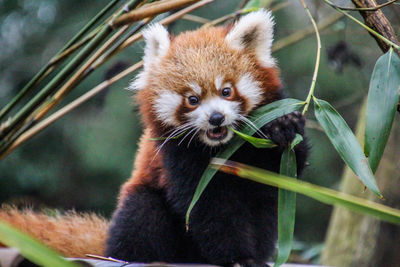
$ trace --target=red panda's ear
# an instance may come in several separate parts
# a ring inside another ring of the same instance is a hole
[[[143,57],[145,68],[151,64],[158,61],[161,57],[165,56],[168,50],[170,45],[170,41],[168,32],[162,25],[157,23],[150,26],[147,29],[143,31],[143,37],[145,41],[144,57]]]
[[[255,53],[261,64],[266,67],[271,67],[275,66],[275,61],[271,55],[271,49],[273,38],[273,31],[274,21],[270,11],[260,10],[259,11],[253,12],[241,18],[232,28],[227,35],[225,39],[233,48],[241,50],[245,49]]]
[[[157,64],[162,57],[166,55],[170,46],[170,40],[168,32],[162,25],[157,23],[150,26],[142,32],[145,43],[144,54],[143,58],[144,64],[144,70],[137,75],[135,79],[130,85],[128,89],[131,90],[140,90],[145,88],[147,83],[148,70],[151,68],[151,65]]]

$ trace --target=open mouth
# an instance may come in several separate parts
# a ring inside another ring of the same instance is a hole
[[[211,129],[207,130],[206,133],[207,137],[212,140],[217,141],[223,140],[227,135],[228,131],[226,126],[222,126],[224,127],[218,127]]]

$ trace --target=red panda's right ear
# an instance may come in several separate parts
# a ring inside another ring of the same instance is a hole
[[[144,58],[143,56],[144,64],[145,68],[149,66],[150,64],[155,63],[162,57],[166,55],[170,45],[170,41],[168,32],[162,25],[157,23],[150,26],[145,30],[143,32],[143,37],[145,41]]]
[[[161,58],[166,55],[169,49],[170,45],[170,40],[168,32],[161,24],[156,23],[150,26],[142,32],[145,41],[144,56],[143,55],[144,66],[144,70],[138,74],[136,78],[129,87],[130,90],[140,90],[145,88],[147,83],[147,73],[151,66],[158,63]]]

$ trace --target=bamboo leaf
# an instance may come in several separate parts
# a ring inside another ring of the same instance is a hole
[[[259,128],[271,121],[277,118],[293,112],[300,109],[304,104],[304,102],[296,99],[287,98],[282,100],[276,101],[264,106],[259,108],[252,113],[251,120],[255,126]],[[189,221],[190,213],[208,184],[217,171],[209,166],[209,165],[204,172],[195,191],[193,198],[188,208],[186,215],[186,230],[189,226]],[[218,153],[217,157],[228,159],[245,141],[241,138],[237,136],[232,139],[226,148],[222,151]],[[248,126],[241,130],[242,133],[249,135],[253,135],[256,131],[255,129]]]
[[[232,128],[229,129],[233,131],[233,132],[246,141],[252,144],[254,147],[259,148],[270,148],[278,146],[272,141],[273,140],[267,139],[254,137],[243,133]]]
[[[299,144],[299,143],[303,141],[303,137],[300,134],[296,133],[295,137],[292,141],[290,145],[290,149],[293,150],[295,146]]]
[[[375,180],[374,176],[367,160],[356,138],[347,124],[337,111],[326,101],[314,98],[315,108],[315,116],[325,131],[331,142],[342,158],[364,184],[369,189],[377,195],[382,198]]]
[[[400,210],[396,209],[371,201],[340,192],[331,189],[295,179],[243,164],[225,160],[225,159],[214,158],[210,165],[214,168],[224,172],[233,174],[254,181],[288,190],[305,195],[326,204],[341,206],[353,211],[363,214],[373,216],[381,220],[397,224],[400,224]]]
[[[296,197],[296,193],[283,189],[279,189],[278,194],[278,253],[277,258],[275,262],[274,267],[278,267],[287,261],[291,252],[293,237],[295,221]],[[297,144],[302,140],[301,135],[296,135],[294,142],[292,142],[291,147],[285,149],[282,154],[280,168],[280,174],[292,177],[297,177],[297,171],[296,156],[293,147]],[[300,136],[301,138],[297,138]]]
[[[25,258],[34,263],[41,266],[50,267],[76,267],[77,265],[62,258],[57,253],[41,244],[39,242],[15,229],[0,221],[0,242],[6,245],[6,246],[18,248],[20,252]]]
[[[399,99],[400,75],[400,60],[391,47],[388,52],[379,58],[374,68],[370,83],[367,106],[364,151],[365,155],[369,157],[369,161],[372,171],[375,172],[378,166],[386,145],[391,129]]]

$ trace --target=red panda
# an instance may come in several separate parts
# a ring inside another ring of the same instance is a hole
[[[245,124],[252,124],[246,117],[256,108],[282,98],[279,71],[271,54],[274,21],[269,11],[262,10],[246,15],[231,27],[219,27],[203,28],[173,37],[159,23],[148,27],[143,33],[146,44],[144,54],[144,68],[130,87],[137,91],[136,98],[142,115],[145,130],[141,138],[131,178],[122,187],[117,208],[111,221],[107,236],[95,244],[87,244],[87,253],[92,253],[91,248],[105,249],[104,255],[127,261],[146,262],[160,261],[171,262],[211,263],[227,266],[264,266],[267,259],[273,254],[277,237],[277,189],[222,173],[217,173],[192,211],[189,231],[185,230],[185,215],[199,180],[212,157],[227,145],[234,135],[228,127],[239,128]],[[260,136],[272,139],[279,147],[271,149],[257,149],[246,143],[232,156],[233,160],[278,172],[283,147],[289,144],[296,134],[304,134],[304,119],[300,113],[292,113],[267,124],[258,131]],[[295,148],[299,174],[304,167],[307,154],[307,145],[303,141]],[[65,254],[68,256],[82,256],[72,251]],[[164,140],[154,141],[154,137],[168,137]],[[4,214],[0,212],[0,219],[4,219]]]

